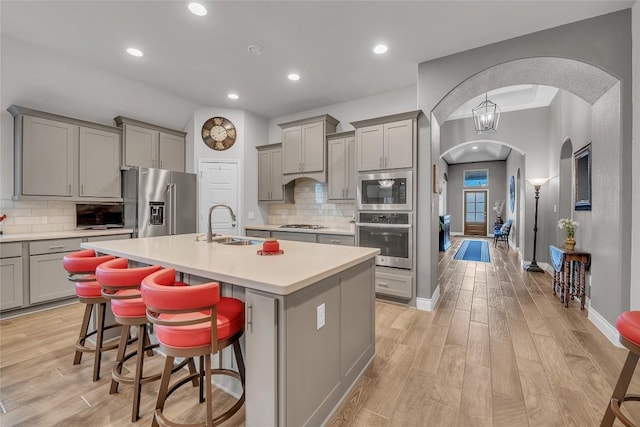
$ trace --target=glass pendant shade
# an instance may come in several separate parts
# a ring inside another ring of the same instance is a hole
[[[494,103],[488,100],[485,94],[485,101],[481,102],[477,107],[472,110],[475,128],[476,132],[480,134],[491,133],[497,131],[500,115],[500,108]]]

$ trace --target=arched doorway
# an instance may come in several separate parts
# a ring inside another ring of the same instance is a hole
[[[622,103],[620,81],[614,76],[592,65],[571,59],[551,57],[517,59],[490,67],[460,82],[438,101],[433,100],[429,124],[424,128],[428,133],[432,153],[439,153],[440,141],[440,126],[453,111],[466,100],[499,87],[520,84],[538,84],[558,87],[583,99],[592,106],[593,116],[590,124],[594,148],[594,158],[598,156],[599,167],[594,160],[594,174],[602,173],[606,166],[624,164],[623,159],[621,108]],[[630,264],[628,258],[621,255],[630,251],[630,240],[626,240],[622,246],[613,242],[612,236],[622,236],[623,225],[630,220],[630,212],[625,210],[620,192],[610,191],[623,183],[623,170],[606,168],[607,177],[613,175],[612,180],[594,183],[594,200],[600,196],[602,205],[598,207],[594,206],[591,216],[593,242],[599,242],[598,247],[584,248],[591,252],[594,260],[599,259],[604,261],[592,265],[592,283],[616,283],[616,289],[592,289],[592,303],[611,324],[619,312],[628,307]],[[532,255],[533,213],[533,189],[521,180],[521,204],[523,208],[520,235],[520,244],[524,260],[530,260]],[[525,166],[521,170],[522,178],[540,176],[554,176],[558,186],[558,170],[550,170],[548,145],[535,150],[522,149],[526,152]],[[539,248],[546,248],[555,227],[556,215],[549,215],[550,200],[541,201],[543,212],[540,227],[544,227],[543,232],[538,234]],[[437,270],[422,272],[434,282]],[[418,293],[422,288],[418,282]]]

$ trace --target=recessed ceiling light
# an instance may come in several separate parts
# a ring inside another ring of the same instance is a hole
[[[251,54],[256,55],[261,55],[264,53],[264,49],[262,46],[254,44],[248,46],[248,50]]]
[[[301,78],[300,77],[299,75],[295,73],[292,73],[288,75],[288,79],[292,81],[297,81]]]
[[[207,14],[207,10],[202,4],[194,2],[193,2],[188,5],[189,10],[194,14],[200,16],[204,16]]]
[[[239,99],[239,95],[238,95],[234,93],[230,93],[226,96],[230,99],[235,100]]]
[[[473,151],[474,150],[477,150],[478,148],[478,146],[472,146]]]
[[[387,52],[388,48],[387,46],[383,44],[378,44],[380,45],[376,45],[373,49],[373,52],[376,54],[383,54]]]
[[[137,57],[141,57],[143,56],[143,52],[140,50],[136,48],[134,48],[130,47],[132,48],[127,48],[127,53],[133,56]]]

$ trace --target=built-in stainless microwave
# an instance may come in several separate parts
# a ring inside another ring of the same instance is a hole
[[[412,171],[403,171],[401,172],[359,174],[357,182],[357,206],[358,210],[368,210],[372,211],[383,210],[391,210],[412,211]]]

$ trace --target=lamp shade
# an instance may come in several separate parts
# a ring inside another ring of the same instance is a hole
[[[494,103],[488,100],[485,94],[485,101],[481,102],[476,108],[472,109],[474,124],[476,132],[480,134],[491,133],[497,131],[500,115],[500,108]]]
[[[550,178],[527,178],[527,181],[532,185],[537,188],[539,188],[547,182]]]

